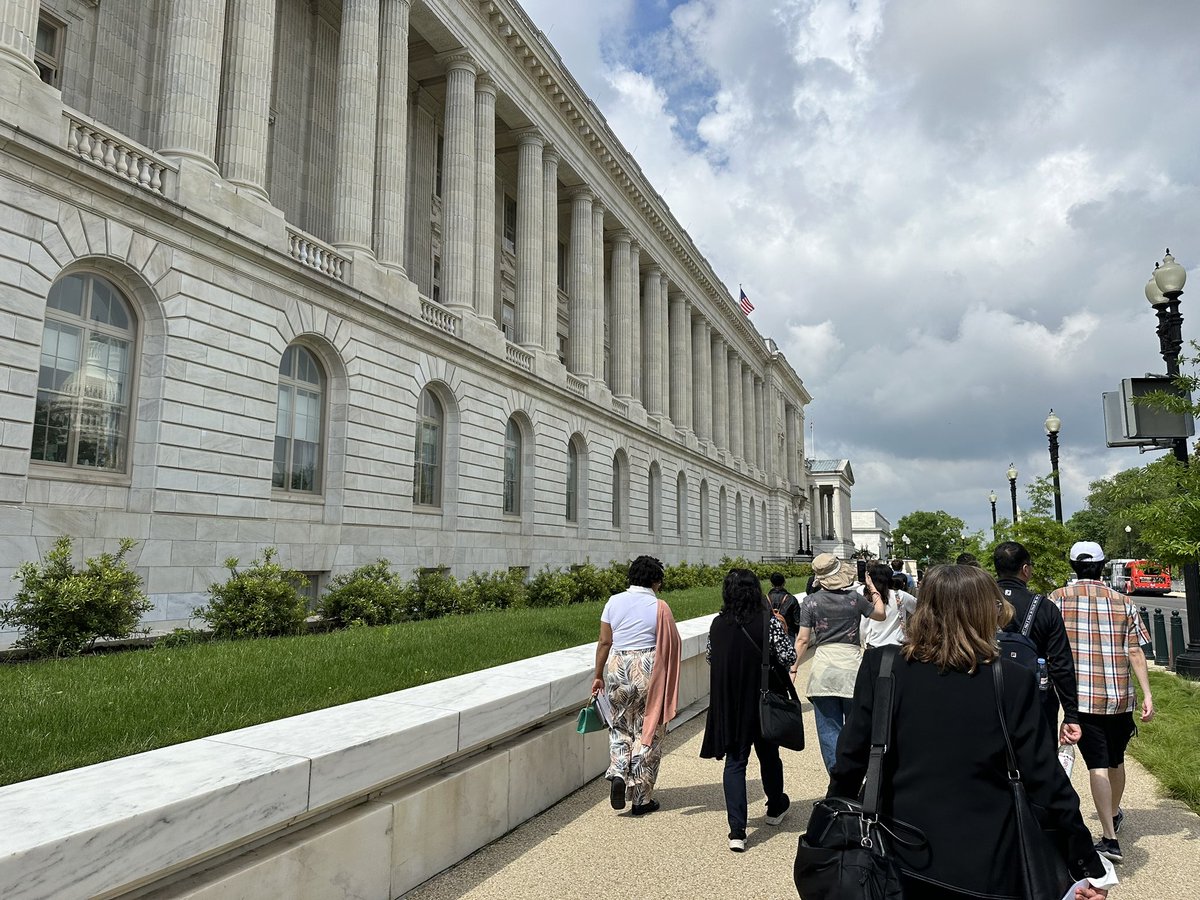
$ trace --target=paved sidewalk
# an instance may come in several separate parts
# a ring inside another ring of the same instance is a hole
[[[610,810],[607,782],[599,778],[508,835],[405,896],[411,900],[520,900],[677,897],[698,900],[731,896],[797,900],[790,875],[796,844],[814,800],[824,795],[827,783],[810,716],[806,716],[809,746],[803,753],[783,751],[786,787],[792,799],[792,811],[779,828],[765,826],[762,789],[757,777],[749,778],[750,820],[746,853],[729,852],[721,786],[722,763],[698,758],[704,719],[703,713],[670,734],[655,796],[662,804],[662,811],[640,819]],[[1194,894],[1200,881],[1200,819],[1180,802],[1159,798],[1156,780],[1137,762],[1129,758],[1126,796],[1123,804],[1127,818],[1120,838],[1126,861],[1117,867],[1122,883],[1111,895],[1118,900],[1153,900]],[[1085,821],[1098,834],[1098,821],[1088,793],[1086,771],[1078,759],[1073,780],[1081,794]],[[756,761],[752,758],[748,776],[757,775]]]

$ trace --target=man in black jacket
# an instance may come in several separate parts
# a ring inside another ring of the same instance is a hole
[[[1061,613],[1057,605],[1043,597],[1039,603],[1028,635],[1036,647],[1039,656],[1045,659],[1052,690],[1042,691],[1043,711],[1053,731],[1057,721],[1060,700],[1063,712],[1063,723],[1059,732],[1060,743],[1077,743],[1081,733],[1078,716],[1077,683],[1072,652]],[[1014,618],[1003,630],[1019,634],[1035,595],[1027,585],[1032,573],[1031,557],[1027,549],[1017,541],[1006,541],[995,547],[994,558],[998,586],[1014,608]]]

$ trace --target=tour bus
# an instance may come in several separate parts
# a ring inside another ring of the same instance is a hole
[[[1127,594],[1141,594],[1164,595],[1170,592],[1172,586],[1171,573],[1169,567],[1144,560],[1119,559],[1112,561],[1110,583],[1114,589]]]

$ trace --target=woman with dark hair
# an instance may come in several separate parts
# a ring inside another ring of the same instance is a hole
[[[873,562],[868,566],[865,592],[866,598],[872,601],[877,594],[883,605],[885,617],[881,622],[863,616],[860,626],[860,641],[864,649],[892,644],[901,644],[904,638],[903,618],[897,593],[891,586],[893,579],[893,573],[889,566],[880,562]]]
[[[1079,798],[1057,760],[1045,717],[1040,712],[1036,679],[1032,671],[999,655],[996,631],[1012,617],[1012,609],[984,569],[950,564],[931,569],[921,584],[920,601],[907,626],[905,644],[897,651],[881,647],[866,652],[858,675],[850,717],[840,736],[828,796],[858,797],[866,773],[870,748],[875,685],[884,653],[894,653],[892,733],[882,762],[881,813],[921,829],[929,844],[920,850],[895,841],[890,848],[901,872],[905,898],[921,900],[965,900],[970,897],[1009,900],[1023,896],[1017,826],[1008,776],[1009,769],[993,667],[1001,666],[1003,687],[999,700],[1018,769],[1031,803],[1043,810],[1042,825],[1058,832],[1060,851],[1073,877],[1088,881],[1073,894],[1079,900],[1102,899],[1116,879],[1112,866],[1098,855],[1080,813]]]
[[[664,578],[664,565],[652,556],[639,556],[630,565],[627,590],[610,597],[603,610],[596,654],[592,694],[605,691],[612,708],[610,728],[610,766],[605,775],[610,782],[610,804],[614,810],[622,810],[632,795],[632,815],[641,816],[659,810],[660,803],[652,797],[662,753],[666,723],[676,715],[681,641],[671,610],[657,595]]]
[[[795,651],[785,629],[773,615],[756,575],[747,569],[732,569],[723,584],[723,607],[711,623],[708,642],[708,658],[710,665],[710,700],[700,757],[725,760],[723,784],[729,829],[729,848],[737,853],[745,850],[747,817],[746,770],[752,746],[758,758],[762,782],[767,801],[765,823],[774,826],[781,823],[791,802],[784,790],[782,765],[778,745],[762,739],[758,713],[764,633],[768,639],[771,664],[770,676],[777,690],[785,692],[791,687],[787,669],[795,659]]]

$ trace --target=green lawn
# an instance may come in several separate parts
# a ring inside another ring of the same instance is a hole
[[[1200,684],[1163,672],[1151,671],[1150,676],[1156,716],[1147,724],[1139,724],[1139,736],[1130,743],[1130,753],[1161,781],[1169,796],[1184,801],[1194,811],[1200,815]]]
[[[4,726],[0,731],[0,784],[7,784],[402,689],[596,640],[602,602],[561,608],[513,610],[297,637],[209,643],[170,649],[141,650],[70,659],[0,665],[0,709],[4,709]],[[714,612],[721,606],[719,587],[674,592],[665,596],[679,621]]]

